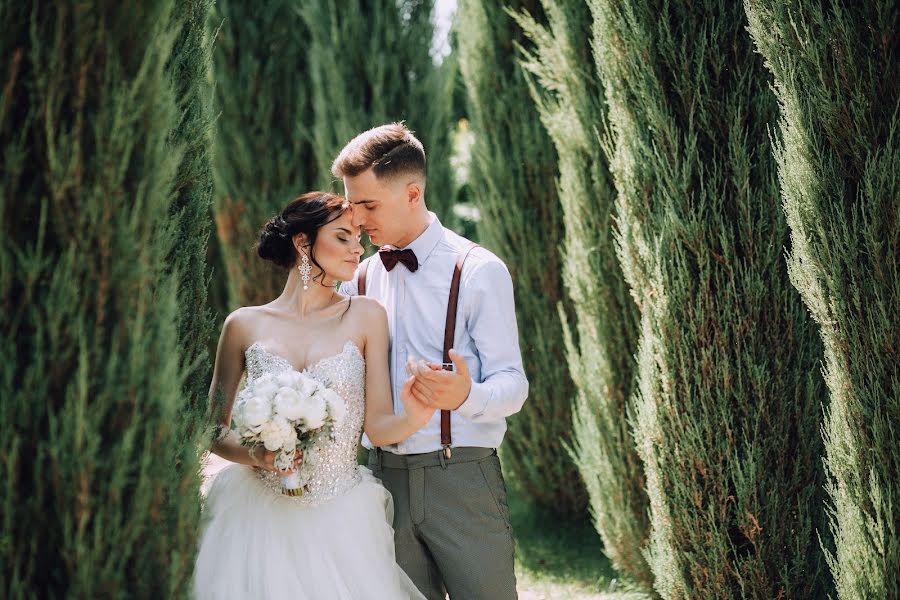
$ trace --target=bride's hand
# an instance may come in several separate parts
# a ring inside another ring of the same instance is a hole
[[[401,391],[400,398],[405,410],[406,415],[420,428],[426,425],[431,419],[436,409],[425,404],[421,401],[415,398],[412,392],[412,387],[415,381],[415,377],[410,377],[404,385]]]
[[[303,454],[302,450],[297,450],[294,457],[293,468],[288,470],[279,470],[275,465],[276,453],[265,449],[263,446],[257,446],[254,450],[253,456],[254,460],[254,468],[257,468],[276,473],[282,476],[289,475],[298,469],[302,462]],[[260,449],[262,452],[262,457],[260,457]]]

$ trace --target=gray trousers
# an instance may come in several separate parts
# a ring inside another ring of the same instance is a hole
[[[493,448],[452,448],[452,458],[443,462],[439,452],[415,455],[396,455],[376,449],[369,452],[369,467],[393,495],[396,560],[428,600],[444,600],[447,592],[452,600],[501,600],[517,598],[514,568],[514,545],[506,498],[506,490],[497,453]]]

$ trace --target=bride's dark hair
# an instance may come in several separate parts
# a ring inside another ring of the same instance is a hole
[[[301,233],[306,234],[310,261],[322,271],[313,253],[313,246],[320,228],[341,216],[350,206],[345,199],[338,195],[325,192],[313,191],[301,195],[288,204],[279,214],[271,218],[261,229],[257,246],[257,252],[260,257],[286,269],[292,268],[297,263],[298,253],[293,243],[293,237]]]

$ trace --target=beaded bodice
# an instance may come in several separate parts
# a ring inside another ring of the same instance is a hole
[[[359,482],[361,478],[357,464],[357,448],[364,420],[365,361],[359,349],[353,341],[348,340],[340,353],[322,359],[305,369],[304,373],[338,393],[344,400],[347,411],[342,425],[335,430],[333,439],[324,438],[305,454],[304,461],[310,461],[312,473],[303,496],[295,497],[284,496],[284,500],[312,505],[326,501],[347,491]],[[267,373],[278,373],[294,368],[287,360],[266,350],[260,343],[254,343],[245,351],[247,383]],[[279,475],[257,468],[256,475],[273,491],[280,494],[281,484]]]

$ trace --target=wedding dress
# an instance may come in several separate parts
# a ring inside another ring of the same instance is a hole
[[[332,439],[326,439],[305,454],[304,460],[312,460],[313,474],[303,497],[282,496],[280,478],[274,473],[236,464],[223,468],[212,483],[203,510],[203,529],[194,578],[194,594],[199,599],[402,599],[423,597],[395,561],[392,524],[393,503],[390,494],[365,467],[357,466],[356,453],[364,417],[365,360],[354,342],[348,341],[340,353],[326,358],[307,368],[304,372],[337,392],[346,402],[347,415]],[[278,373],[292,368],[288,362],[256,343],[246,350],[246,374],[248,382],[267,373]]]

